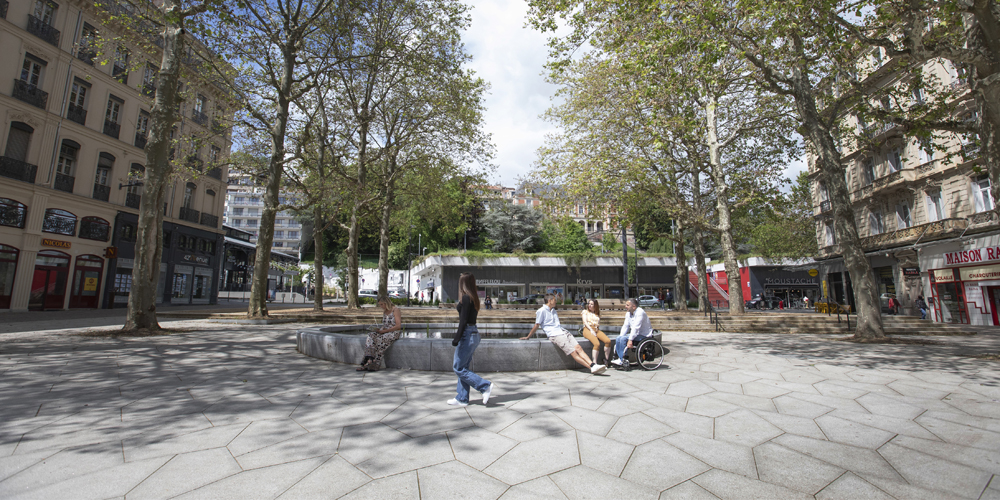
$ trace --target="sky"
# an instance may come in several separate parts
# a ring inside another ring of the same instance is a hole
[[[520,0],[470,0],[472,22],[469,30],[463,36],[467,52],[473,56],[470,68],[491,84],[491,89],[486,98],[485,131],[491,134],[496,148],[494,162],[498,167],[494,176],[495,180],[505,186],[514,187],[517,179],[527,174],[531,169],[536,157],[536,151],[543,143],[545,135],[558,130],[539,116],[550,106],[550,98],[556,92],[556,86],[547,83],[543,75],[547,54],[546,35],[525,26],[527,3]]]

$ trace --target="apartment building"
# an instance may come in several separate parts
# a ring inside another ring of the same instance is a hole
[[[1000,228],[988,178],[974,140],[954,133],[936,133],[931,143],[904,136],[904,130],[893,123],[867,123],[854,114],[843,119],[858,131],[858,140],[845,140],[841,145],[851,200],[863,248],[870,261],[884,312],[889,297],[895,297],[902,302],[904,312],[916,314],[913,302],[919,294],[927,298],[935,321],[993,325],[1000,324],[997,314],[1000,300]],[[853,292],[834,233],[830,197],[814,166],[810,164],[818,243],[824,294],[841,303],[854,304]],[[868,79],[875,79],[878,85],[910,89],[906,102],[883,100],[883,106],[911,106],[923,102],[928,92],[887,68],[894,67],[879,49],[867,56]],[[933,74],[940,83],[960,94],[953,102],[954,116],[973,121],[975,117],[965,76],[947,61],[938,61],[924,66],[925,73]]]
[[[251,234],[251,243],[256,243],[259,231],[261,215],[264,205],[263,201],[264,189],[248,174],[233,172],[229,176],[226,194],[226,204],[224,214],[224,224]],[[302,225],[293,214],[287,211],[281,211],[276,215],[274,237],[271,250],[298,258],[302,233]],[[282,192],[278,201],[283,204],[295,194]]]
[[[94,3],[77,0],[0,0],[0,99],[0,309],[41,310],[124,306],[130,292],[137,218],[146,157],[144,153],[160,56],[122,42],[98,47],[96,40],[110,38]],[[230,150],[230,135],[223,125],[232,119],[224,92],[205,81],[186,81],[182,89],[189,98],[180,106],[181,119],[176,128],[178,155],[190,167],[172,184],[164,206],[164,246],[158,302],[185,304],[215,302],[223,233],[218,219],[223,210],[226,174],[222,165]],[[102,0],[108,7],[126,14],[135,4]]]
[[[613,207],[605,211],[592,210],[587,204],[585,200],[578,201],[560,210],[558,215],[566,215],[582,226],[591,241],[600,242],[605,231],[618,230],[617,213]],[[516,205],[525,205],[538,209],[544,206],[544,200],[549,197],[547,191],[552,188],[534,187],[523,185],[519,189],[504,188],[504,198]],[[634,236],[629,235],[629,244],[634,244]]]

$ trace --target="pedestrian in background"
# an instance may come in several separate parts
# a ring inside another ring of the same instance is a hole
[[[921,315],[920,319],[926,319],[927,316],[928,306],[924,299],[922,295],[918,295],[917,299],[915,301],[915,305],[918,309]]]

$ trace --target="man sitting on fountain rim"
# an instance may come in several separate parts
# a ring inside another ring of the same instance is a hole
[[[593,375],[603,373],[607,368],[603,365],[598,365],[592,362],[570,332],[561,326],[556,308],[557,298],[554,294],[545,294],[546,304],[536,311],[536,321],[528,335],[519,340],[527,340],[534,335],[540,325],[549,340],[566,354],[582,365],[590,370]]]
[[[629,298],[626,302],[627,313],[620,334],[615,343],[617,358],[611,361],[614,365],[621,366],[627,349],[633,348],[633,344],[652,336],[652,329],[649,318],[644,309],[638,307],[638,301],[634,298]]]

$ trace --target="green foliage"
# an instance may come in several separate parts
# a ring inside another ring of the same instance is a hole
[[[602,237],[602,247],[605,253],[615,253],[620,252],[621,248],[621,244],[616,233],[605,232]]]
[[[650,242],[647,251],[648,253],[667,254],[673,254],[673,240],[668,238],[657,238]]]
[[[483,219],[483,223],[489,236],[493,243],[491,250],[495,252],[531,251],[539,248],[542,213],[526,205],[517,205],[501,200],[491,204],[491,208]]]
[[[554,219],[545,217],[542,222],[542,228],[540,236],[541,242],[539,246],[544,252],[572,254],[587,252],[592,246],[582,225],[568,217]]]
[[[775,259],[784,257],[801,259],[815,256],[818,252],[815,224],[813,216],[808,173],[801,172],[790,192],[781,194],[766,212],[766,218],[753,229],[749,241],[752,253],[763,257]]]

